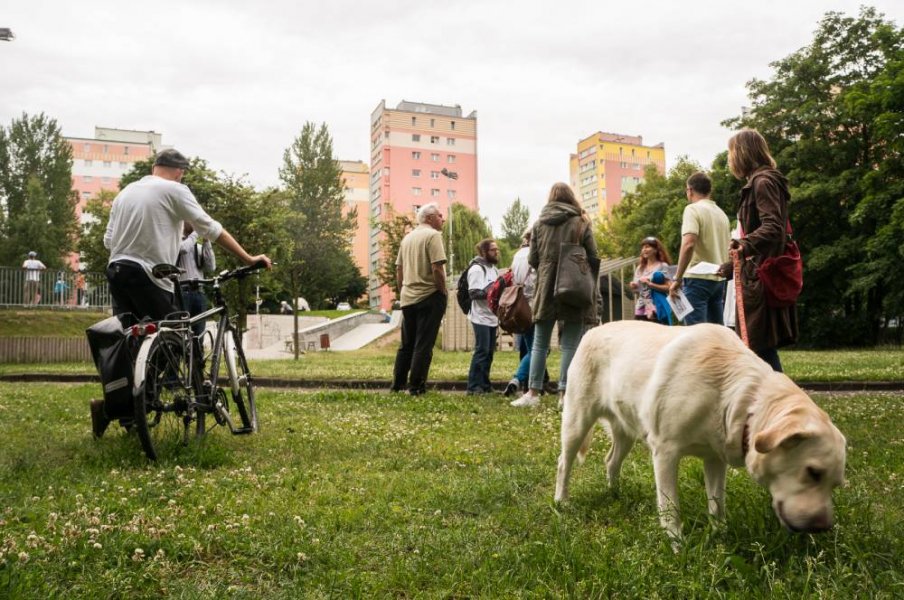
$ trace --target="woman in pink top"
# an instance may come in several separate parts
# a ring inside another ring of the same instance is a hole
[[[656,309],[650,290],[655,289],[664,293],[668,293],[668,283],[658,284],[652,282],[652,277],[655,272],[660,271],[666,273],[671,260],[667,251],[660,241],[654,237],[647,237],[641,242],[640,262],[635,270],[634,277],[630,284],[631,289],[637,294],[635,306],[635,320],[657,321]]]

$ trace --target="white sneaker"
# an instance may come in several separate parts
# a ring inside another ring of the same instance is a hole
[[[510,403],[511,406],[516,407],[534,407],[538,405],[540,401],[539,396],[532,395],[530,392],[527,392],[518,399]]]

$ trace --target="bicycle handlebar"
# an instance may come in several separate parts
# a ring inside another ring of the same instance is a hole
[[[237,268],[230,271],[223,271],[214,277],[205,279],[204,278],[187,280],[179,282],[184,285],[213,285],[219,282],[224,282],[233,279],[241,280],[266,268],[266,264],[262,259],[253,264]]]

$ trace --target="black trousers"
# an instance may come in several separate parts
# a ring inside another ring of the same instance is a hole
[[[140,320],[145,317],[158,321],[176,310],[173,304],[173,294],[162,289],[152,282],[150,278],[141,266],[131,261],[124,260],[110,263],[105,271],[109,283],[112,302],[113,314],[131,313]]]
[[[445,313],[448,296],[438,291],[416,304],[403,307],[402,338],[395,362],[392,389],[396,392],[407,387],[412,394],[423,393],[426,389],[426,382],[433,355],[433,349],[442,319]]]

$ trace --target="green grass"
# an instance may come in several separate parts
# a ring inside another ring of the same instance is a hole
[[[0,597],[187,597],[191,598],[406,597],[644,598],[751,597],[894,598],[904,594],[904,539],[901,535],[904,456],[904,399],[894,394],[814,395],[848,437],[848,486],[835,492],[837,526],[831,533],[814,536],[787,534],[770,511],[768,494],[740,471],[729,472],[726,523],[716,526],[707,521],[700,460],[686,459],[679,475],[687,544],[674,555],[658,525],[651,462],[640,445],[626,460],[620,496],[607,491],[602,461],[608,442],[599,434],[586,464],[575,470],[571,503],[558,509],[552,503],[560,415],[548,403],[538,411],[513,411],[499,396],[476,400],[460,395],[431,393],[421,398],[357,392],[300,393],[267,391],[260,393],[261,435],[233,438],[220,429],[155,465],[144,461],[136,438],[113,429],[99,442],[90,440],[87,400],[99,391],[92,385],[0,384]]]
[[[1,309],[0,314],[0,336],[5,337],[31,336],[36,337],[84,337],[86,329],[95,323],[109,316],[105,313],[96,311],[72,310],[33,310]]]
[[[874,381],[901,381],[904,377],[904,349],[897,347],[866,350],[807,351],[789,350],[780,352],[786,374],[798,381],[834,382],[841,381],[867,382]],[[289,360],[250,361],[252,370],[256,376],[309,380],[324,380],[341,381],[353,379],[380,381],[391,380],[395,351],[394,347],[378,348],[367,348],[352,352],[325,352],[305,354],[299,361]],[[430,380],[466,380],[471,357],[471,353],[435,351],[430,373]],[[94,366],[89,363],[65,363],[61,364],[0,364],[0,374],[35,373],[70,373],[95,374]],[[518,357],[516,352],[499,352],[495,356],[491,374],[493,381],[501,385],[511,378],[517,366]],[[559,352],[553,352],[548,361],[550,372],[556,378],[559,362]]]

